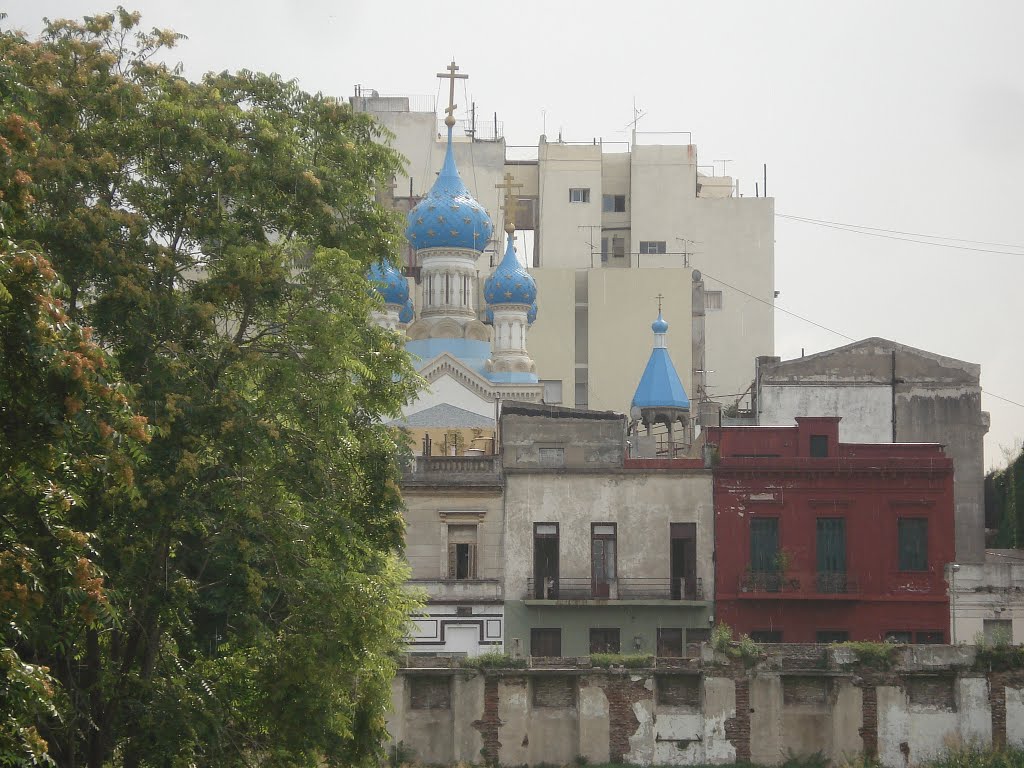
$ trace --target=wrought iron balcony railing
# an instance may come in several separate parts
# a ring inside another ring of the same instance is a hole
[[[648,599],[671,600],[704,600],[703,578],[687,579],[626,577],[605,581],[596,581],[586,577],[570,578],[536,580],[530,577],[527,582],[526,599],[571,600],[643,600]]]
[[[810,572],[750,571],[741,576],[739,582],[739,592],[744,593],[794,594],[807,595],[847,595],[860,593],[859,585],[854,577],[846,571],[822,571]]]

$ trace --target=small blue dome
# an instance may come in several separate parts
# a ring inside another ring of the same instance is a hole
[[[406,301],[399,313],[398,321],[402,324],[408,324],[413,321],[415,314],[412,299],[410,296]]]
[[[436,248],[466,248],[482,252],[488,244],[493,230],[493,225],[484,207],[473,198],[460,176],[454,160],[452,148],[452,129],[449,127],[447,149],[442,169],[429,192],[407,215],[406,237],[415,249]]]
[[[409,299],[408,283],[400,271],[386,261],[377,261],[372,264],[369,270],[368,277],[374,284],[374,288],[383,299],[386,304],[404,305]]]
[[[485,282],[484,293],[486,301],[491,305],[512,304],[534,305],[537,295],[535,280],[519,262],[516,256],[513,241],[513,236],[509,234],[505,254],[499,266]]]
[[[684,387],[670,357],[668,349],[664,346],[665,340],[656,338],[655,344],[634,395],[630,406],[641,408],[660,408],[689,409],[690,403]],[[655,334],[666,334],[668,327],[659,310],[659,316],[651,326]]]
[[[538,308],[536,300],[535,299],[527,314],[527,319],[528,325],[532,325],[537,318]]]

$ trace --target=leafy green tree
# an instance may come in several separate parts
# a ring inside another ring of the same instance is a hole
[[[7,163],[30,182],[7,220],[12,237],[40,245],[66,283],[68,320],[92,327],[132,391],[135,410],[146,418],[151,435],[127,478],[136,495],[101,496],[83,509],[80,524],[96,552],[92,562],[105,574],[107,615],[96,615],[85,632],[61,643],[29,643],[25,660],[48,667],[60,690],[59,718],[39,718],[40,732],[60,765],[371,765],[380,755],[391,677],[412,602],[401,591],[406,574],[397,555],[403,542],[395,435],[381,423],[408,401],[418,383],[398,338],[368,320],[376,301],[364,276],[371,261],[394,255],[400,234],[396,217],[375,203],[374,189],[398,170],[402,158],[381,143],[381,128],[335,99],[309,94],[275,76],[248,72],[211,74],[193,83],[157,61],[178,36],[161,30],[141,31],[138,16],[120,9],[114,14],[50,23],[37,42],[8,31],[0,35],[0,110],[27,125],[42,125],[34,155],[12,151]]]

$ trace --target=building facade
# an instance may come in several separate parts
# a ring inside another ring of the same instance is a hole
[[[953,562],[953,464],[935,444],[858,444],[841,442],[839,417],[797,417],[795,427],[710,427],[706,436],[715,457],[714,482],[716,587],[715,618],[761,642],[825,642],[893,639],[901,642],[932,643],[949,642],[949,603],[946,568]]]
[[[393,145],[409,159],[406,170],[386,193],[387,202],[402,212],[412,209],[434,182],[434,172],[450,149],[474,197],[488,210],[498,212],[503,179],[510,173],[516,185],[514,213],[502,212],[498,233],[514,218],[514,230],[526,246],[520,254],[546,303],[530,331],[530,351],[544,388],[545,403],[627,413],[635,382],[632,373],[643,365],[647,347],[644,329],[654,295],[664,295],[666,312],[679,324],[669,346],[689,392],[723,397],[748,389],[750,361],[774,349],[774,199],[739,196],[732,178],[710,174],[699,163],[695,144],[647,144],[642,133],[631,142],[606,143],[596,139],[581,144],[542,138],[519,160],[520,148],[507,147],[499,123],[470,118],[457,121],[450,144],[437,120],[433,98],[383,97],[362,89],[351,101],[355,109],[370,113],[394,134]],[[694,270],[704,273],[703,350],[695,354],[682,322],[696,314],[691,287]],[[413,302],[419,312],[431,295],[419,246],[412,243],[406,253],[406,268],[412,279]],[[483,257],[476,267],[482,277],[500,265],[505,244],[498,236],[481,246]],[[478,319],[484,321],[482,296],[477,296]]]
[[[761,359],[757,364],[754,405],[756,423],[763,425],[790,425],[797,416],[840,416],[840,440],[851,443],[940,443],[954,463],[955,533],[957,563],[984,563],[985,544],[983,439],[989,428],[989,414],[981,409],[980,366],[879,338],[873,338],[793,360]]]
[[[960,564],[950,571],[951,608],[954,624],[952,642],[981,645],[1024,644],[1024,551],[1012,549],[987,550],[985,563],[979,564]]]
[[[712,616],[710,601],[714,587],[711,475],[699,460],[625,460],[625,416],[551,406],[508,403],[501,416],[502,457],[505,480],[505,590],[506,650],[514,654],[537,656],[579,656],[600,652],[684,656],[687,644],[706,640]]]

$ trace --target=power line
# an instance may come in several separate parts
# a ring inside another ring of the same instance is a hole
[[[701,270],[704,276],[728,288],[771,307],[777,310],[821,329],[839,336],[853,342],[859,340],[848,335],[798,314],[737,287]],[[989,396],[1024,409],[1024,403],[1019,402],[984,389],[983,393]],[[718,395],[715,397],[726,397],[729,395]]]
[[[866,227],[860,225],[846,224],[783,214],[774,214],[780,218],[856,234],[953,249],[1013,256],[1024,256],[1024,252],[1007,251],[984,248],[977,248],[969,246],[915,239],[911,237],[901,237],[885,233],[901,231]],[[1024,249],[1024,246],[998,243],[987,243],[987,241],[977,241],[928,235],[916,235],[920,237],[953,240],[960,242],[970,242],[997,245],[1004,247]]]
[[[932,239],[946,240],[1019,249],[1024,249],[1024,245],[1020,245],[971,239],[934,235],[898,230],[889,229],[825,220],[814,219],[810,217],[797,216],[777,213],[776,216],[801,220],[810,222],[827,224],[888,233],[907,235]]]
[[[807,323],[851,341],[858,341],[855,338],[803,316],[779,306],[773,302],[764,299],[728,283],[701,270],[702,274],[720,284],[746,296],[769,306],[776,310],[796,318]]]

